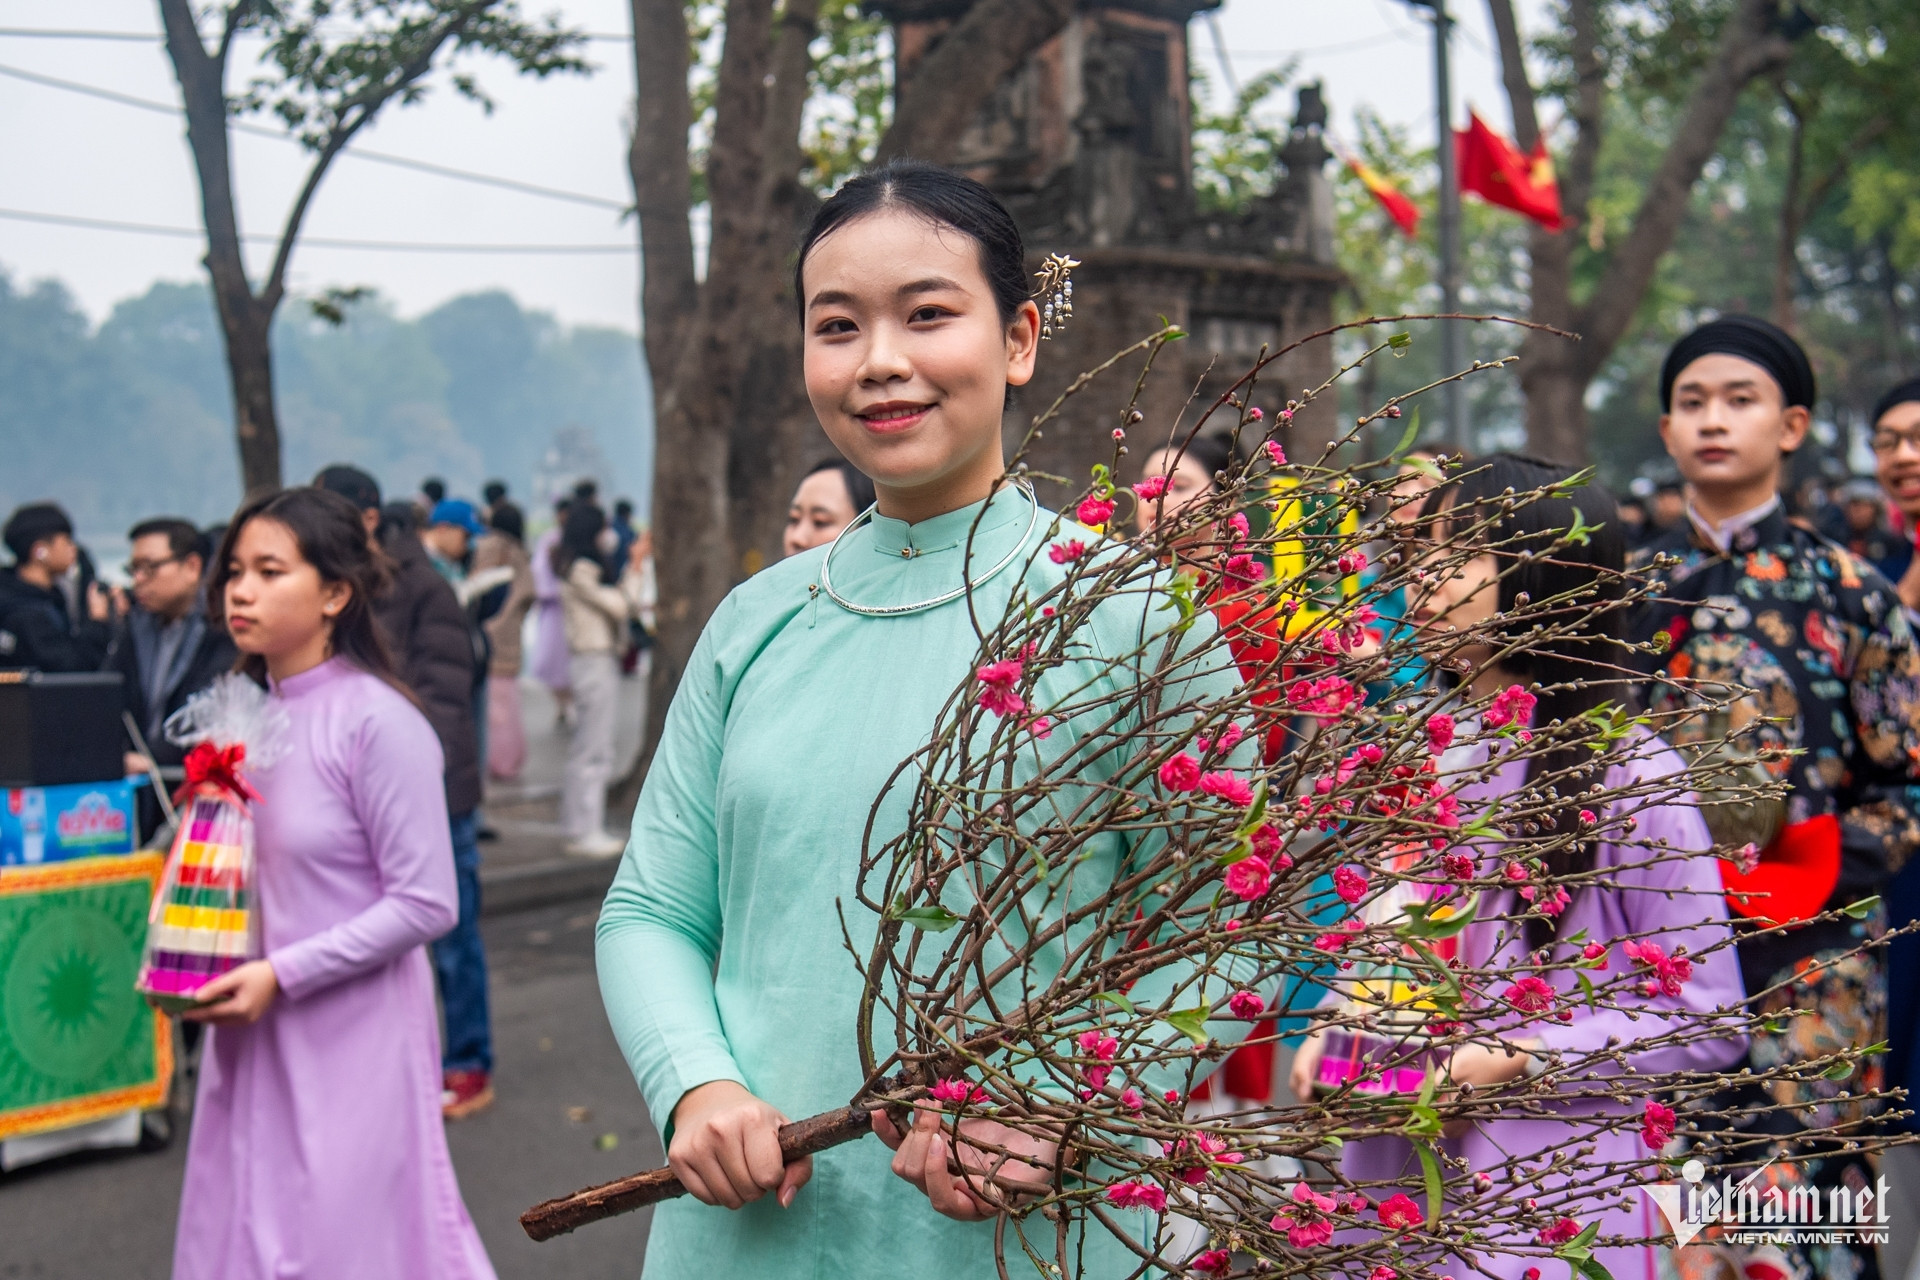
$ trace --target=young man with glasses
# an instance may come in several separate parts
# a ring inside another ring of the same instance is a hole
[[[185,750],[167,740],[163,727],[166,718],[235,663],[236,649],[225,631],[206,617],[202,587],[210,548],[201,532],[187,520],[162,517],[142,521],[129,531],[131,554],[126,566],[134,604],[115,636],[105,667],[122,673],[127,710],[139,728],[148,754],[140,754],[140,742],[128,740],[128,772],[145,773],[149,763],[165,768],[181,764]],[[143,839],[158,822],[158,806],[142,804]]]
[[[1920,609],[1920,558],[1914,555],[1913,542],[1920,525],[1920,377],[1904,381],[1883,395],[1873,411],[1871,443],[1875,459],[1876,478],[1891,504],[1902,518],[1903,527],[1897,531],[1901,554],[1897,562],[1891,558],[1881,565],[1909,609]]]

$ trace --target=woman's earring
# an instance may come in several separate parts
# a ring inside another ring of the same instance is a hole
[[[1035,294],[1040,301],[1042,316],[1041,339],[1050,339],[1056,328],[1064,328],[1065,321],[1073,315],[1072,301],[1073,289],[1070,272],[1081,263],[1067,255],[1055,253],[1048,255],[1036,276],[1040,282]]]

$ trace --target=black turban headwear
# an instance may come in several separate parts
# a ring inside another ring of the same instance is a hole
[[[1796,339],[1766,320],[1743,314],[1730,314],[1700,326],[1674,344],[1663,363],[1661,374],[1661,403],[1664,411],[1671,411],[1673,385],[1682,371],[1693,361],[1710,354],[1727,354],[1747,360],[1766,370],[1781,388],[1786,406],[1812,407],[1816,392],[1815,376],[1807,356]]]
[[[1870,426],[1876,423],[1893,407],[1906,402],[1920,402],[1920,377],[1905,380],[1886,392],[1875,405],[1869,422]]]

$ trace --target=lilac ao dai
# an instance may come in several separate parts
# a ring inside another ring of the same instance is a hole
[[[1695,963],[1679,995],[1644,999],[1638,1022],[1616,1008],[1589,1009],[1579,995],[1576,976],[1564,967],[1548,974],[1572,1020],[1543,1019],[1503,1030],[1508,1039],[1535,1038],[1576,1062],[1617,1042],[1635,1073],[1722,1070],[1739,1062],[1747,1051],[1744,1034],[1636,1049],[1686,1023],[1659,1016],[1665,1010],[1696,1018],[1739,1005],[1744,993],[1733,949],[1724,945],[1731,933],[1716,858],[1700,855],[1712,846],[1691,791],[1680,790],[1684,761],[1661,741],[1645,736],[1623,743],[1624,758],[1604,775],[1607,791],[1673,778],[1649,797],[1615,802],[1599,819],[1617,839],[1601,839],[1594,859],[1607,887],[1575,891],[1560,919],[1559,936],[1579,934],[1608,946],[1608,970],[1592,975],[1597,982],[1635,968],[1614,939],[1632,937],[1655,941],[1670,955],[1682,945]],[[1630,1089],[1631,1109],[1601,1097],[1564,1098],[1549,1109],[1482,1122],[1442,1146],[1474,1171],[1490,1174],[1489,1202],[1533,1197],[1542,1213],[1558,1217],[1558,1202],[1583,1226],[1599,1216],[1601,1237],[1658,1238],[1668,1235],[1667,1223],[1638,1185],[1660,1176],[1637,1128],[1644,1092]],[[1488,751],[1463,724],[1461,742],[1442,757],[1442,772],[1463,777],[1458,791],[1463,818],[1523,789],[1527,764],[1522,758],[1482,771]],[[1482,895],[1478,922],[1461,934],[1461,961],[1470,968],[1521,967],[1527,950],[1518,923],[1492,919],[1526,909],[1512,889]],[[1422,1205],[1420,1163],[1404,1138],[1376,1138],[1348,1143],[1340,1168],[1353,1182],[1397,1181]],[[1479,1251],[1472,1265],[1459,1258],[1438,1260],[1436,1273],[1518,1280],[1533,1266],[1545,1276],[1564,1275],[1566,1266],[1530,1233],[1504,1241],[1532,1255]],[[1599,1247],[1594,1254],[1617,1280],[1657,1280],[1656,1253],[1650,1246]],[[1633,1117],[1624,1128],[1594,1132],[1593,1117]],[[1474,1212],[1468,1201],[1446,1206],[1449,1216]],[[1587,1071],[1616,1073],[1618,1066],[1595,1061]],[[1482,847],[1482,875],[1498,854]],[[1550,1171],[1542,1165],[1563,1154],[1568,1162]],[[1376,1202],[1391,1193],[1379,1187],[1367,1192]]]
[[[291,720],[285,756],[254,776],[259,899],[265,952],[277,975],[281,993],[256,1025],[210,1027],[202,1059],[174,1257],[174,1280],[346,1280],[489,1280],[495,1275],[462,1200],[446,1144],[440,1108],[440,1047],[431,970],[423,944],[451,929],[457,918],[457,897],[438,741],[424,716],[389,685],[337,658],[275,685]]]

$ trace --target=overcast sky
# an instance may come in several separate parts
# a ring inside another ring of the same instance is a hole
[[[20,71],[162,103],[178,103],[178,90],[159,41],[157,7],[149,0],[0,0],[0,265],[19,285],[49,275],[63,280],[94,319],[156,281],[202,278],[196,239],[34,223],[5,215],[20,212],[191,229],[198,225],[198,199],[180,118],[17,78]],[[292,268],[296,290],[372,284],[412,316],[458,294],[499,287],[567,322],[636,327],[637,261],[631,230],[612,209],[508,191],[353,158],[350,150],[324,181]],[[609,38],[588,44],[595,75],[524,81],[485,61],[473,64],[498,105],[492,115],[440,88],[418,107],[389,110],[354,146],[619,202],[630,200],[623,140],[633,77],[625,43]],[[1425,133],[1433,128],[1431,27],[1402,0],[1229,0],[1217,18],[1236,72],[1243,80],[1291,56],[1299,56],[1301,78],[1324,80],[1336,127],[1350,132],[1353,109],[1363,104]],[[305,167],[302,150],[279,140],[238,135],[235,156],[243,230],[275,232]],[[1508,121],[1486,9],[1475,0],[1456,0],[1459,22],[1453,47],[1457,121],[1470,103],[1504,130]],[[622,251],[572,255],[384,252],[311,243],[326,238],[420,244],[618,246]],[[558,6],[568,21],[596,34],[618,36],[628,24],[625,0],[569,0]],[[147,41],[26,37],[19,29],[157,34]],[[1196,53],[1217,73],[1214,45],[1204,20],[1193,24]],[[1542,22],[1546,0],[1522,0],[1523,21]],[[263,270],[271,250],[250,249],[255,270]],[[245,60],[230,79],[235,88],[245,79]],[[527,0],[531,13],[555,7]]]

